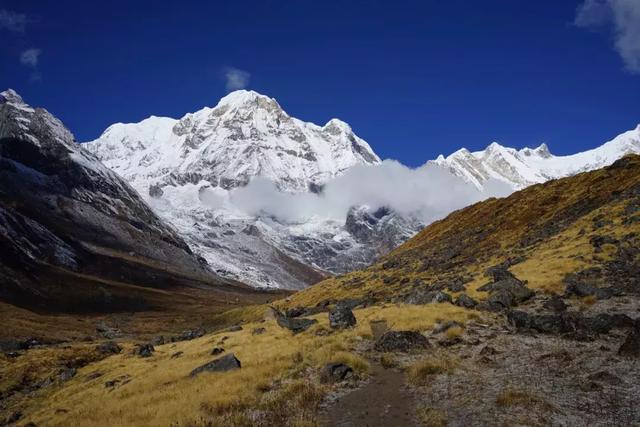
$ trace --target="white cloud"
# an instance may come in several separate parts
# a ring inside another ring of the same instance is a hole
[[[32,48],[26,50],[22,52],[20,56],[20,60],[21,64],[35,68],[37,67],[39,61],[39,57],[41,53],[41,49]]]
[[[229,67],[224,70],[224,75],[226,82],[226,90],[229,92],[237,90],[246,88],[248,86],[251,76],[249,72],[235,68]]]
[[[633,73],[640,73],[640,0],[586,0],[578,7],[574,23],[578,26],[585,28],[593,28],[612,24],[615,42],[615,48],[621,57],[627,69]]]
[[[402,214],[415,216],[427,224],[441,218],[452,211],[492,196],[501,197],[511,193],[512,189],[506,184],[496,181],[486,183],[484,192],[479,191],[472,185],[439,166],[429,164],[416,169],[409,168],[395,161],[387,160],[377,166],[356,166],[326,184],[321,194],[307,193],[292,194],[280,192],[272,182],[262,179],[254,179],[247,186],[235,189],[223,196],[214,190],[209,190],[210,194],[201,194],[200,199],[214,209],[229,204],[250,216],[273,216],[284,222],[295,223],[304,222],[312,218],[322,218],[340,221],[344,221],[350,208],[354,206],[368,206],[373,210],[383,207],[388,207]]]
[[[0,12],[0,29],[5,29],[9,31],[19,33],[24,33],[27,22],[27,19],[26,15],[2,9]]]

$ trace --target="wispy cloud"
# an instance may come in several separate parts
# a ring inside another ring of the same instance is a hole
[[[311,218],[324,218],[344,222],[350,208],[354,206],[368,206],[372,211],[385,206],[405,215],[411,215],[427,223],[443,217],[452,211],[492,196],[505,196],[513,191],[507,184],[493,180],[486,183],[482,192],[445,169],[435,165],[428,164],[416,169],[409,168],[395,161],[385,160],[382,164],[374,166],[361,165],[350,168],[342,175],[326,183],[321,194],[307,193],[290,194],[279,191],[273,183],[261,178],[254,179],[247,186],[238,188],[226,193],[217,190],[206,189],[198,193],[199,199],[209,207],[216,209],[226,205],[232,206],[249,215],[273,217],[284,223],[298,223],[307,222]]]
[[[224,68],[224,75],[226,82],[226,90],[229,92],[236,90],[243,89],[247,87],[249,83],[251,75],[249,72],[235,68],[231,67]]]
[[[34,68],[38,67],[39,57],[41,53],[41,49],[33,48],[25,50],[21,53],[20,58],[20,63],[27,66]]]
[[[615,48],[621,57],[626,67],[630,72],[640,74],[640,0],[586,0],[578,6],[574,22],[576,26],[584,28],[594,28],[612,25],[614,34]]]
[[[31,48],[24,51],[20,54],[20,63],[23,65],[32,69],[30,80],[33,82],[37,82],[41,81],[41,75],[38,67],[40,54],[42,53],[41,49],[35,48]]]
[[[19,33],[24,33],[28,20],[26,15],[3,9],[0,9],[0,29],[8,30],[9,31]]]

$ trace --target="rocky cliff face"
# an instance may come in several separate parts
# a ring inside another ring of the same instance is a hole
[[[204,260],[196,256],[182,238],[153,212],[132,187],[78,144],[61,122],[44,109],[30,107],[12,89],[0,93],[0,231],[0,276],[4,284],[0,292],[3,299],[19,304],[33,305],[46,304],[50,307],[79,310],[133,308],[146,305],[144,301],[127,296],[127,292],[108,290],[111,281],[154,287],[184,284],[207,287],[217,281]]]

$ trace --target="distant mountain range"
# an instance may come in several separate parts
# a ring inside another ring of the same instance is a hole
[[[526,148],[519,150],[502,146],[495,142],[491,144],[483,151],[471,152],[463,148],[446,157],[440,155],[433,163],[447,168],[453,173],[481,188],[486,181],[493,178],[507,183],[515,189],[521,189],[530,185],[547,181],[601,168],[630,153],[640,153],[640,125],[635,129],[624,133],[599,147],[583,152],[566,156],[555,156],[551,154],[545,143],[534,149]]]
[[[304,221],[292,221],[264,212],[247,214],[229,201],[235,190],[260,177],[274,183],[278,191],[287,194],[321,194],[325,185],[355,166],[380,167],[380,159],[366,142],[359,138],[346,123],[334,118],[322,127],[289,116],[275,100],[252,91],[240,90],[227,95],[213,108],[207,107],[178,119],[151,117],[138,123],[111,125],[99,138],[83,145],[108,167],[128,181],[160,217],[174,226],[192,249],[206,260],[218,274],[257,286],[297,289],[302,288],[330,274],[338,274],[366,266],[412,236],[425,225],[423,219],[410,214],[399,214],[393,206],[374,207],[355,204],[344,219],[313,216]],[[593,150],[566,157],[554,157],[544,144],[535,149],[516,150],[493,143],[483,151],[473,153],[463,148],[449,156],[427,162],[423,168],[442,167],[478,190],[482,190],[489,179],[506,183],[513,191],[536,183],[606,166],[627,153],[640,151],[640,127]]]

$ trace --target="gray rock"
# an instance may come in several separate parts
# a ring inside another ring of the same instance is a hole
[[[108,341],[98,345],[96,348],[96,351],[102,354],[117,354],[121,352],[122,348],[116,343],[112,341]]]
[[[606,334],[611,330],[617,328],[623,328],[632,326],[633,322],[629,317],[623,314],[611,314],[603,313],[592,317],[588,317],[576,312],[567,312],[552,314],[533,314],[517,310],[512,310],[507,313],[507,318],[511,324],[515,326],[518,331],[533,331],[547,334],[562,335],[568,335],[578,339],[590,339],[595,336],[601,334]]]
[[[155,351],[155,349],[153,345],[148,343],[146,344],[142,344],[138,345],[135,351],[136,354],[140,357],[144,358],[151,357]]]
[[[470,309],[474,308],[478,304],[477,301],[472,298],[466,294],[462,294],[456,299],[454,304],[458,306]]]
[[[356,319],[348,305],[344,305],[339,303],[329,311],[329,323],[331,328],[336,329],[344,329],[354,327],[357,323]]]
[[[178,335],[171,337],[170,341],[173,342],[178,342],[192,340],[201,337],[205,335],[205,330],[200,328],[201,329],[189,330],[184,331]]]
[[[506,309],[514,305],[515,305],[515,299],[511,292],[505,290],[501,290],[492,294],[487,298],[487,302],[490,306],[494,306],[500,309]]]
[[[351,378],[353,375],[353,369],[346,364],[338,363],[328,363],[324,368],[321,375],[321,380],[324,382],[337,382],[345,380]]]
[[[567,305],[563,300],[563,299],[556,295],[554,295],[543,303],[543,307],[546,309],[557,313],[566,311]]]
[[[252,335],[260,335],[266,332],[266,328],[262,327],[258,327],[260,328],[254,328],[252,331]]]
[[[156,336],[151,340],[151,344],[155,346],[162,345],[166,342],[165,341],[164,336]]]
[[[302,332],[308,329],[313,325],[318,323],[316,319],[298,318],[289,318],[287,317],[279,311],[273,308],[271,308],[277,323],[280,327],[291,330],[295,334]]]
[[[68,381],[74,377],[77,373],[77,369],[75,368],[67,368],[62,370],[61,370],[58,375],[58,379],[60,382],[64,382]]]
[[[450,295],[444,292],[440,291],[426,291],[428,290],[417,288],[419,289],[415,289],[404,298],[404,302],[407,304],[418,305],[433,303],[442,303],[447,302],[451,303],[452,299]]]
[[[191,371],[190,376],[194,377],[204,372],[224,372],[241,368],[241,362],[237,359],[233,353],[230,353],[218,359],[216,359],[198,367]]]
[[[625,357],[640,358],[640,319],[636,319],[634,326],[632,330],[627,336],[625,340],[619,349],[618,354]]]
[[[407,352],[414,349],[425,349],[431,347],[428,339],[418,332],[412,331],[388,331],[376,342],[374,347],[376,351],[385,352],[394,351]]]

